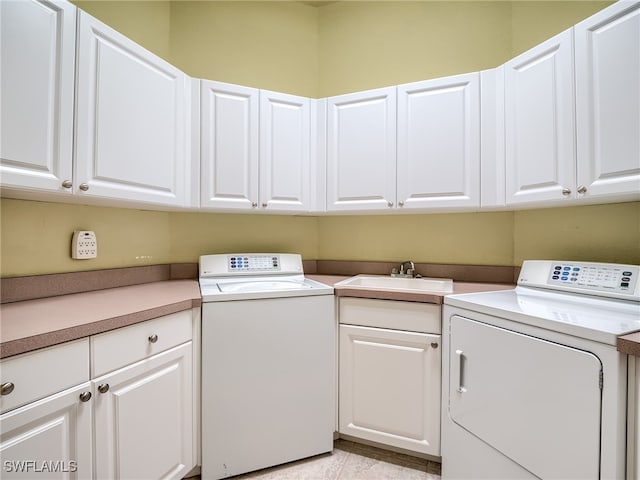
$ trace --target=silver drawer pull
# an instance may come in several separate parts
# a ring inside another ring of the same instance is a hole
[[[100,384],[98,387],[98,391],[103,394],[108,392],[110,387],[108,383],[103,383],[105,384]]]
[[[437,342],[433,342],[429,345],[431,345],[431,347],[435,349],[436,348],[438,348],[439,344]]]
[[[149,342],[152,343],[156,343],[158,340],[158,336],[157,334],[153,334],[148,337]]]
[[[8,395],[14,391],[15,385],[11,382],[6,382],[1,385],[1,390],[0,392],[2,396],[7,395]]]
[[[92,396],[91,392],[86,391],[84,392],[83,392],[79,395],[80,401],[85,402],[89,401],[90,400]]]

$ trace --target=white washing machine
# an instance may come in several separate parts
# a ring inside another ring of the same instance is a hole
[[[301,256],[292,254],[226,254],[200,256],[200,286],[203,299],[202,312],[202,479],[220,479],[331,451],[333,447],[335,396],[335,312],[333,288],[304,278]]]
[[[615,350],[617,336],[640,330],[640,266],[561,261],[525,261],[516,288],[512,290],[446,296],[444,301],[443,324],[442,479],[625,479],[626,456],[627,356]]]

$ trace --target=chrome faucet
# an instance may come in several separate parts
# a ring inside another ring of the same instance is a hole
[[[415,277],[415,266],[413,261],[408,260],[401,263],[399,272],[396,268],[392,268],[391,276],[396,277],[400,277],[411,278]],[[409,268],[405,271],[405,266],[409,264]]]

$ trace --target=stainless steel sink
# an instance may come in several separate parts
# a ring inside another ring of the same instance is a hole
[[[453,283],[452,279],[423,277],[419,278],[410,278],[370,275],[359,275],[334,284],[337,287],[347,287],[356,289],[388,291],[399,291],[413,293],[426,293],[430,292],[439,293],[451,293],[453,290]]]

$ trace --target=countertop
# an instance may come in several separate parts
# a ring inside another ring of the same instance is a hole
[[[201,306],[201,297],[198,281],[194,279],[160,281],[112,288],[5,303],[0,306],[1,328],[0,359],[104,332],[180,311]],[[339,287],[335,289],[336,295],[442,304],[443,298],[442,294],[412,293],[351,289]],[[499,284],[454,282],[454,293],[463,293],[513,288],[512,285]],[[307,274],[309,278],[331,286],[351,276],[344,275]]]
[[[350,276],[309,274],[305,276],[311,279],[334,287],[336,296],[343,296],[365,298],[393,300],[407,301],[427,303],[442,304],[445,295],[450,294],[457,294],[501,290],[513,289],[516,285],[508,284],[489,283],[453,282],[453,292],[449,293],[415,292],[405,292],[385,290],[370,290],[359,288],[339,287],[335,287],[336,283],[352,277]]]
[[[198,280],[168,280],[163,281],[70,294],[3,304],[0,308],[1,328],[0,358],[7,357],[93,335],[180,311],[187,310],[201,305],[201,298]]]
[[[640,357],[640,332],[633,333],[618,337],[617,342],[617,350],[623,353]]]
[[[0,306],[1,325],[0,340],[0,359],[115,329],[180,311],[198,307],[202,304],[198,281],[193,279],[160,281],[43,298],[6,303]],[[306,277],[330,286],[334,286],[336,296],[345,296],[442,304],[445,294],[398,292],[335,287],[336,283],[351,277],[351,275],[306,274]],[[512,289],[515,285],[499,283],[454,282],[453,294]],[[622,353],[640,356],[640,332],[618,337],[617,348]]]

